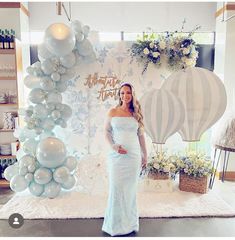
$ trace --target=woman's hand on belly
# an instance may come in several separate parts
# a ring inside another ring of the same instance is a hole
[[[113,147],[114,150],[120,154],[127,154],[127,150],[122,147],[122,146],[118,144],[114,144]]]

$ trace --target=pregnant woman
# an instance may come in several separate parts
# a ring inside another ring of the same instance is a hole
[[[128,83],[121,84],[118,94],[119,96],[119,104],[108,112],[107,120],[105,126],[105,136],[111,148],[111,150],[108,155],[109,190],[108,205],[106,209],[102,230],[112,236],[125,235],[134,231],[138,233],[139,227],[139,218],[137,208],[136,195],[139,175],[142,167],[146,167],[147,161],[147,154],[144,134],[143,117],[141,111],[141,107],[139,103],[136,99],[134,89],[132,85]]]

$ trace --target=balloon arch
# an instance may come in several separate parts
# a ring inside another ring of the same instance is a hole
[[[62,93],[67,89],[67,81],[75,76],[73,69],[80,58],[86,61],[92,61],[96,59],[91,42],[87,39],[89,32],[89,26],[83,25],[77,20],[71,23],[70,27],[61,23],[52,24],[46,29],[44,37],[44,42],[38,46],[38,57],[40,61],[33,64],[27,68],[28,75],[24,78],[24,83],[27,88],[31,89],[28,96],[30,104],[27,108],[19,110],[19,114],[24,116],[25,127],[18,129],[18,136],[22,146],[17,153],[18,162],[8,167],[4,173],[5,178],[9,181],[11,189],[16,192],[21,192],[28,188],[32,195],[53,198],[57,197],[62,189],[69,190],[75,185],[76,181],[74,175],[77,165],[77,159],[70,155],[65,145],[61,139],[57,138],[55,132],[53,131],[56,126],[63,128],[67,126],[67,120],[72,116],[72,109],[66,104],[62,104]]]

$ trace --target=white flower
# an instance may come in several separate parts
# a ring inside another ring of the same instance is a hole
[[[152,54],[154,58],[156,58],[161,54],[158,52],[153,52]]]
[[[160,167],[158,163],[154,163],[153,166],[155,169],[159,169]]]
[[[146,55],[150,54],[149,53],[149,49],[148,48],[144,48],[143,53]]]
[[[160,41],[159,43],[159,47],[162,49],[165,49],[166,47],[166,43],[164,41]]]
[[[187,55],[188,53],[189,55],[190,49],[186,48],[183,48],[183,54]]]
[[[150,48],[153,48],[154,46],[154,42],[151,42],[149,45]]]

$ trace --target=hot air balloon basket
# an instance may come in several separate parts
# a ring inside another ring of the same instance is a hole
[[[162,173],[156,172],[158,173],[154,172],[149,172],[148,174],[148,178],[155,180],[169,180],[170,178],[169,173]]]
[[[208,176],[198,177],[194,177],[186,174],[180,173],[179,182],[179,189],[182,191],[198,193],[204,194],[207,193],[208,189]]]

